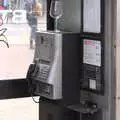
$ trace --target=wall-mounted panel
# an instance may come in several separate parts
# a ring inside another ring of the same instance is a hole
[[[100,33],[101,31],[101,0],[84,0],[83,3],[83,32]]]
[[[81,20],[81,16],[80,18],[81,14],[81,0],[63,0],[63,15],[61,19],[59,21],[58,26],[60,30],[65,31],[80,32]]]

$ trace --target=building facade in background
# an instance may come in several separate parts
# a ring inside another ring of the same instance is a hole
[[[1,5],[4,9],[4,10],[8,9],[6,10],[15,9],[24,9],[25,8],[24,4],[25,5],[26,0],[0,0],[0,7]],[[46,9],[46,0],[34,0],[37,2],[41,4],[42,9]],[[43,7],[42,8],[42,6],[43,6]]]
[[[27,0],[0,0],[0,15],[2,18],[4,23],[27,23],[26,16],[25,4]],[[37,18],[40,19],[40,17],[42,17],[46,15],[46,0],[34,0],[39,4],[40,8],[40,16]]]

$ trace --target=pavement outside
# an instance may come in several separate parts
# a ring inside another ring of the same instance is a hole
[[[32,99],[33,98],[21,98],[17,99],[12,99],[4,100],[0,100],[0,120],[39,120],[39,105],[33,102]],[[39,99],[37,98],[36,98],[37,100]]]

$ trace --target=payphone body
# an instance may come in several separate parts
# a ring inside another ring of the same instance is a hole
[[[61,37],[63,37],[59,34],[57,34],[57,35],[51,32],[50,33],[44,32],[41,33],[37,32],[36,46],[34,58],[34,61],[38,60],[36,64],[39,66],[39,70],[37,74],[36,75],[35,79],[39,81],[39,82],[36,87],[35,94],[37,94],[41,96],[47,97],[51,99],[61,99],[62,97],[62,63],[62,41]]]
[[[79,103],[80,89],[80,82],[79,77],[80,79],[80,74],[79,69],[80,71],[79,58],[79,50],[78,52],[80,35],[79,33],[65,32],[61,32],[47,31],[43,32],[37,31],[36,36],[36,45],[33,63],[34,69],[30,76],[32,82],[33,92],[37,95],[53,100],[61,100],[65,104],[75,104]]]

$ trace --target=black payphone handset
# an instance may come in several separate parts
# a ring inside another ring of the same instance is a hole
[[[34,87],[32,83],[32,78],[36,77],[37,74],[39,70],[39,66],[38,68],[37,64],[33,63],[31,64],[30,64],[28,69],[26,77],[28,84],[30,94],[33,95],[34,93]]]
[[[32,65],[31,63],[28,69],[27,76],[27,78],[30,78],[35,77],[39,69],[39,68],[34,62]]]
[[[34,59],[34,61],[30,64],[27,72],[26,77],[28,84],[30,94],[33,95],[35,90],[34,83],[32,80],[36,78],[40,71],[39,60],[40,59]]]
[[[26,78],[32,78],[36,77],[39,72],[40,68],[39,63],[39,59],[34,59],[33,63],[30,64],[28,69]]]

